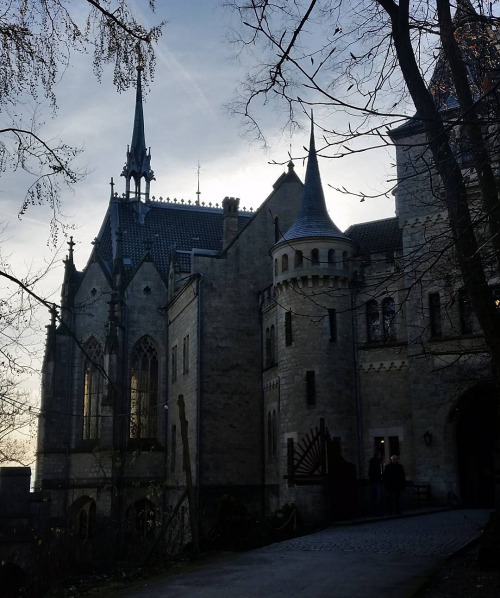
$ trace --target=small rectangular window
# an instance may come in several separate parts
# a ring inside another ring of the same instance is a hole
[[[183,340],[183,374],[185,374],[189,372],[189,335],[187,335]]]
[[[292,314],[289,310],[285,314],[285,342],[286,346],[290,346],[292,343]]]
[[[177,345],[176,345],[172,347],[171,360],[171,379],[172,383],[176,382],[177,378]]]
[[[337,341],[337,318],[336,309],[329,309],[328,312],[329,321],[329,325],[330,341],[334,342]]]
[[[306,389],[307,405],[316,405],[316,395],[315,374],[315,370],[311,371],[306,371]]]
[[[429,293],[429,306],[430,324],[430,328],[431,336],[435,337],[439,337],[442,335],[441,324],[441,318],[440,293]]]
[[[467,294],[464,289],[460,289],[458,294],[459,308],[460,322],[461,334],[465,335],[472,334],[473,330],[472,323],[472,310],[469,296]]]

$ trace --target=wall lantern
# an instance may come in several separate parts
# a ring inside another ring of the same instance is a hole
[[[426,446],[431,446],[433,438],[431,433],[428,431],[426,431],[423,436],[424,441]]]

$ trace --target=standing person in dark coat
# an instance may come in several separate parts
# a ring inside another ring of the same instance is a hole
[[[368,475],[371,491],[371,513],[374,517],[382,514],[382,501],[383,479],[383,473],[384,469],[383,460],[383,456],[377,452],[375,452],[373,457],[369,461]]]
[[[396,513],[397,515],[401,515],[401,506],[400,501],[401,497],[401,493],[404,489],[406,484],[405,474],[403,466],[399,462],[399,457],[395,455],[392,455],[390,461],[385,467],[383,475],[383,480],[385,484],[387,492],[388,508],[389,515]]]

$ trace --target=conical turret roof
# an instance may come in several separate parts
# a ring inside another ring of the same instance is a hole
[[[309,154],[308,159],[301,208],[299,215],[292,226],[282,237],[279,241],[280,243],[284,241],[288,242],[299,239],[312,237],[347,238],[337,227],[333,222],[328,214],[320,176],[319,168],[315,145],[314,130],[314,124],[311,115],[311,128]]]

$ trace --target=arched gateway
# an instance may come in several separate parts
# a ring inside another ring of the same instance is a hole
[[[456,426],[456,438],[457,460],[461,499],[462,505],[468,507],[493,507],[495,500],[495,486],[494,481],[495,471],[500,466],[499,429],[499,393],[493,384],[484,383],[476,385],[468,390],[460,397],[450,415],[450,419]]]

